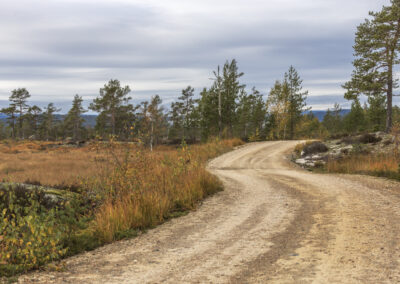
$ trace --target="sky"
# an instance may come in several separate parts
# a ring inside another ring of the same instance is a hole
[[[151,95],[159,94],[165,104],[169,104],[180,95],[182,89],[189,85],[195,88],[197,95],[202,88],[211,86],[212,71],[227,60],[236,59],[240,70],[246,74],[240,80],[250,89],[254,86],[265,95],[276,81],[281,78],[291,64],[297,69],[309,94],[308,103],[315,109],[326,109],[338,101],[345,109],[350,104],[343,99],[342,84],[350,78],[352,68],[354,35],[356,28],[368,15],[368,11],[377,11],[390,0],[248,0],[244,1],[226,0],[145,0],[1,0],[0,22],[0,107],[6,106],[12,89],[26,87],[31,95],[30,101],[43,106],[48,102],[53,102],[67,112],[74,95],[80,94],[87,104],[98,95],[100,88],[111,79],[119,79],[122,85],[129,85],[134,103],[150,99]]]

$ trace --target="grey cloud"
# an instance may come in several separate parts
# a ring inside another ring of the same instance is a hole
[[[167,102],[179,95],[181,89],[190,84],[199,89],[210,84],[208,78],[218,64],[223,64],[226,59],[237,58],[240,69],[246,73],[242,80],[250,87],[255,86],[266,94],[276,79],[280,79],[290,65],[295,65],[304,80],[305,87],[316,92],[310,92],[313,97],[321,96],[331,103],[342,99],[341,80],[348,78],[351,73],[352,47],[355,28],[367,15],[367,10],[376,10],[388,0],[346,1],[323,0],[315,1],[308,0],[300,1],[293,0],[209,1],[156,0],[140,1],[92,1],[88,0],[60,1],[34,1],[22,0],[16,1],[6,0],[0,11],[0,32],[4,35],[0,40],[0,98],[5,99],[13,88],[26,86],[35,98],[57,101],[67,101],[77,92],[89,98],[95,96],[101,86],[111,78],[119,78],[125,84],[131,85],[135,95],[142,98],[147,98],[158,92]],[[310,103],[321,104],[314,99]]]

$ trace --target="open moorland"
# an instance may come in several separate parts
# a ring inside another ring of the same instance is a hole
[[[193,208],[205,197],[222,189],[219,180],[204,169],[206,161],[243,143],[239,140],[228,141],[216,141],[200,145],[173,147],[160,146],[153,151],[132,143],[106,142],[95,142],[79,147],[47,142],[21,142],[17,143],[3,142],[0,147],[2,182],[0,186],[0,225],[1,229],[0,244],[0,273],[8,276],[42,266],[47,263],[119,239],[135,235],[141,230],[152,227],[172,217],[181,215]]]

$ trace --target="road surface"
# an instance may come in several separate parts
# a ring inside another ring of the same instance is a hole
[[[209,165],[209,170],[224,182],[225,190],[204,201],[198,210],[180,218],[174,219],[134,239],[117,242],[66,260],[66,272],[37,272],[20,277],[20,283],[267,283],[400,283],[400,183],[371,177],[313,174],[296,167],[287,160],[286,155],[298,142],[252,143],[214,159]]]

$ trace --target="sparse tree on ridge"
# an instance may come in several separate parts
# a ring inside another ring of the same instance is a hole
[[[26,104],[28,97],[29,99],[30,95],[26,88],[20,88],[12,91],[12,93],[9,99],[15,107],[18,114],[18,133],[21,138],[24,138],[23,127],[23,123],[25,111],[30,107]]]

